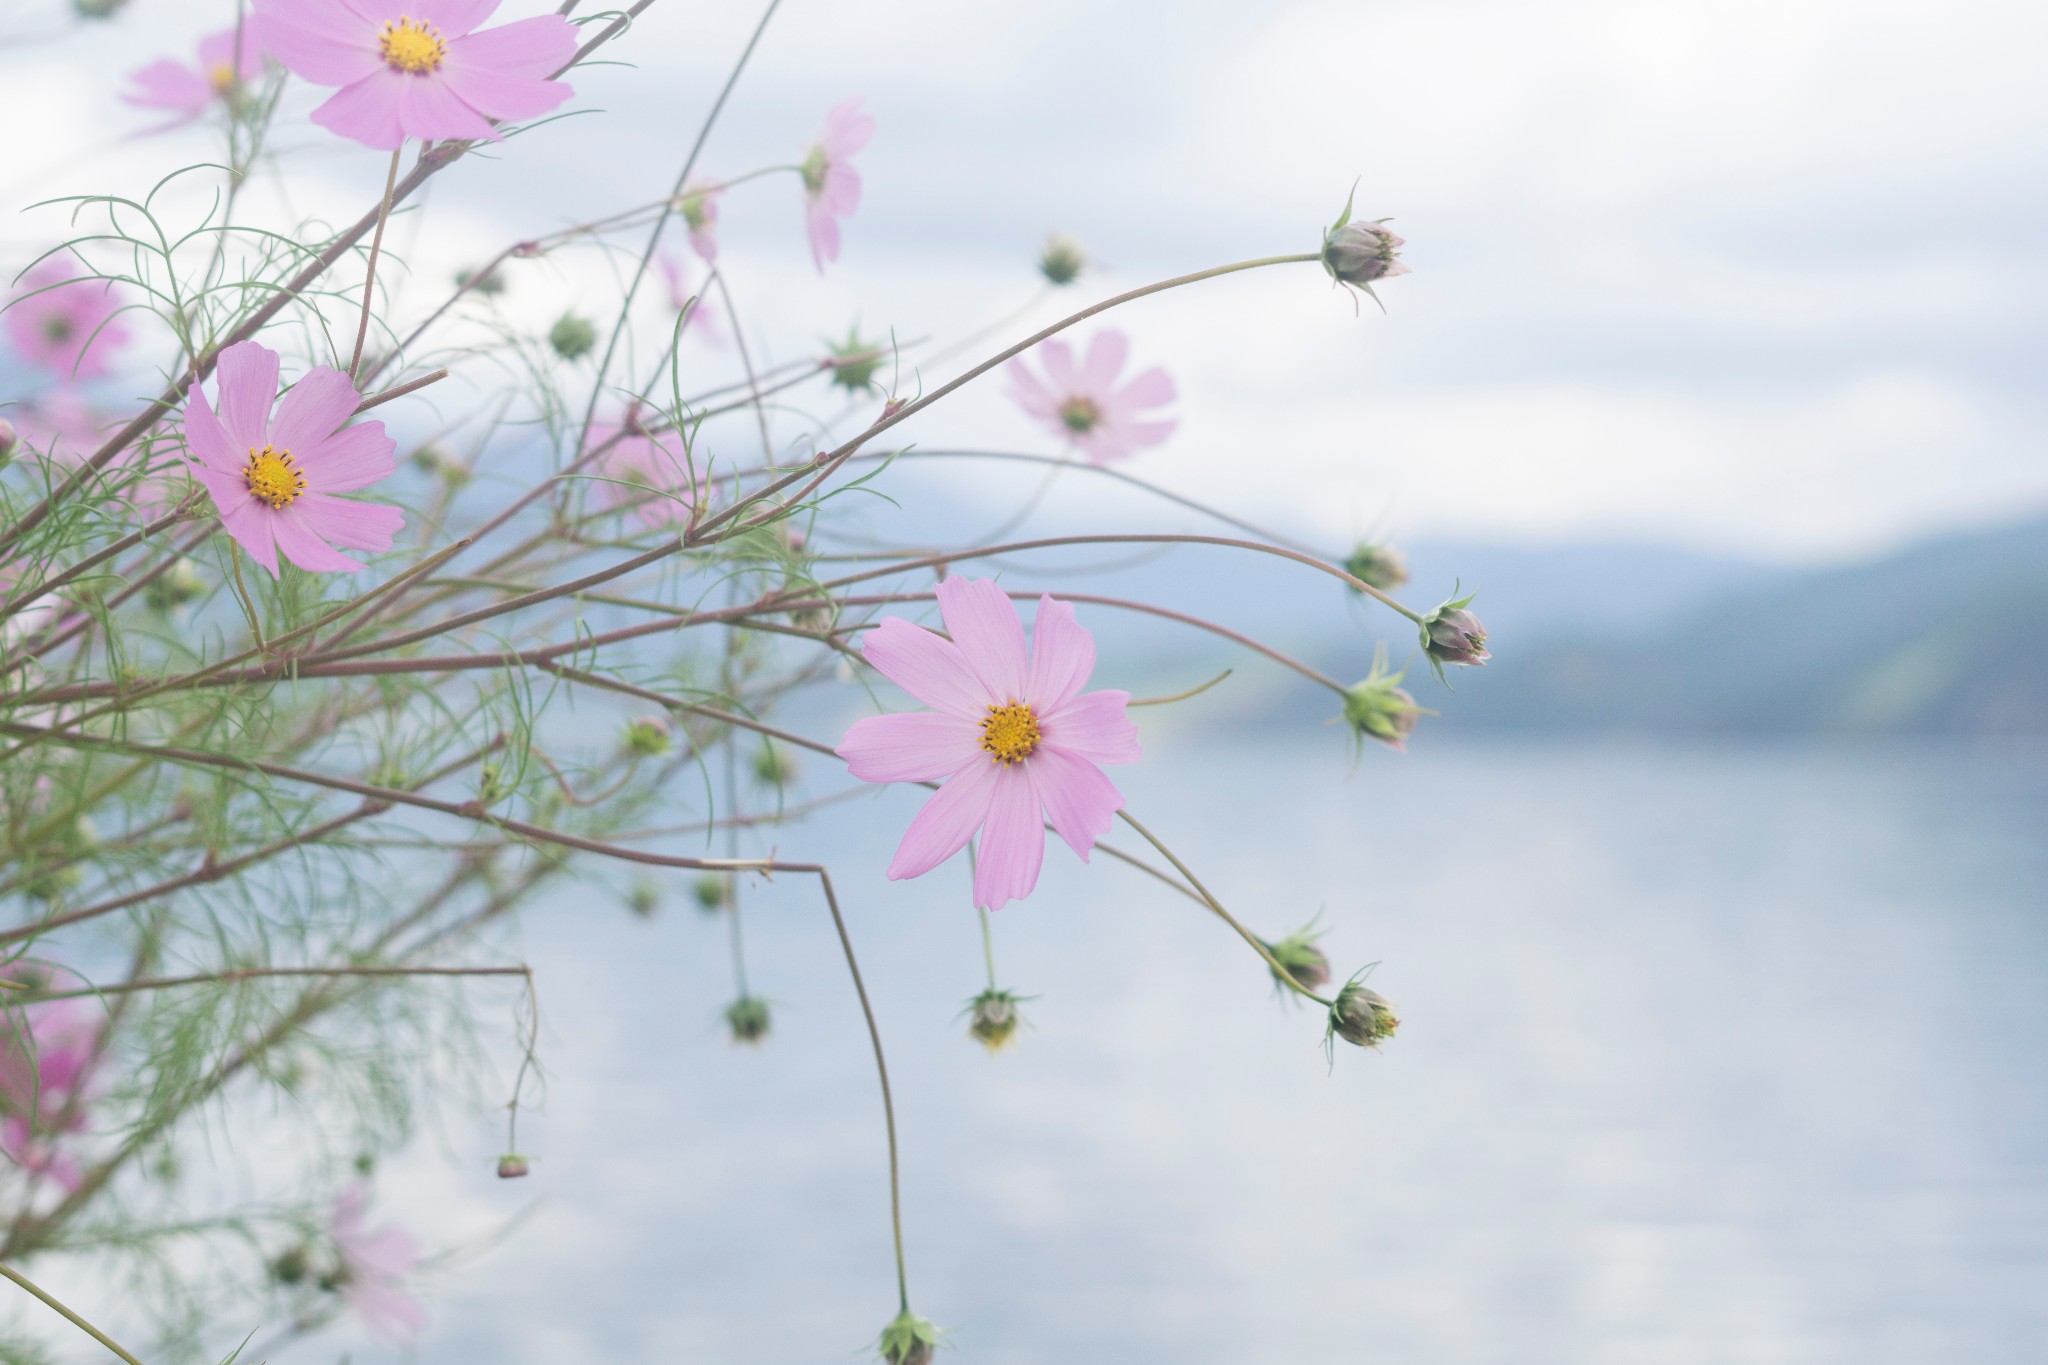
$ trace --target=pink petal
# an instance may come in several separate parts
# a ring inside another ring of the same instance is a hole
[[[1136,761],[1141,755],[1136,726],[1126,715],[1129,693],[1119,690],[1102,690],[1080,694],[1058,710],[1040,717],[1041,743],[1098,764],[1116,764]]]
[[[279,450],[298,453],[301,459],[345,422],[360,401],[360,395],[345,373],[324,365],[307,373],[282,397],[270,422],[268,442]]]
[[[238,79],[246,83],[261,76],[263,50],[254,23],[246,23],[242,29],[240,60],[235,60],[236,29],[230,28],[207,36],[197,45],[201,74],[210,78],[213,68],[232,65]]]
[[[947,630],[969,667],[975,671],[996,703],[1020,701],[1025,697],[1027,658],[1023,627],[1013,602],[992,580],[950,578],[938,583],[937,599]]]
[[[888,869],[887,876],[897,881],[923,875],[961,850],[987,817],[995,796],[1001,765],[991,762],[969,764],[944,783],[912,820]]]
[[[249,553],[252,559],[267,570],[273,578],[278,577],[275,531],[276,513],[265,504],[251,496],[246,496],[239,506],[225,509],[217,496],[216,503],[224,530]],[[209,480],[209,491],[214,488]]]
[[[233,515],[241,513],[246,506],[254,500],[248,489],[244,477],[239,473],[224,473],[203,467],[193,467],[191,473],[207,490],[225,526]]]
[[[1117,789],[1100,767],[1060,749],[1041,746],[1023,765],[1055,829],[1084,862],[1088,861],[1094,842],[1111,828],[1115,813],[1125,805]]]
[[[927,706],[979,724],[988,708],[998,701],[956,645],[900,617],[887,617],[865,639],[862,652],[867,661],[896,685]]]
[[[160,60],[133,72],[129,79],[134,89],[122,93],[121,100],[137,107],[170,109],[195,116],[206,108],[213,95],[212,86],[205,76],[175,61]]]
[[[1039,354],[1052,390],[1063,400],[1075,392],[1075,376],[1071,350],[1063,339],[1053,338],[1042,343],[1038,349]]]
[[[459,70],[465,75],[480,71],[511,77],[524,77],[555,91],[549,103],[517,116],[524,117],[553,108],[572,93],[570,86],[547,79],[573,59],[577,48],[577,27],[559,15],[543,15],[498,26],[483,32],[469,34],[451,42],[441,71],[446,74]]]
[[[330,131],[376,149],[393,150],[401,146],[406,134],[399,114],[407,76],[380,62],[370,75],[344,87],[310,114],[312,122]]]
[[[1041,420],[1059,422],[1060,401],[1043,385],[1020,356],[1007,362],[1006,371],[1011,381],[1011,396],[1028,415]]]
[[[851,776],[866,782],[909,782],[943,780],[978,759],[987,761],[980,748],[977,726],[961,718],[938,711],[869,716],[852,725],[835,751],[847,762]]]
[[[849,217],[858,210],[861,200],[862,182],[857,172],[850,166],[836,163],[827,166],[820,196],[826,208],[835,216],[841,218]]]
[[[395,442],[386,433],[382,421],[368,421],[345,428],[298,450],[299,463],[306,477],[308,490],[330,493],[355,491],[395,473]]]
[[[874,118],[859,111],[864,97],[855,96],[841,101],[828,111],[820,141],[830,159],[837,160],[853,155],[864,148],[872,136],[875,126]]]
[[[344,572],[362,569],[365,565],[334,550],[304,520],[297,503],[276,511],[271,520],[277,546],[299,568],[314,572]]]
[[[317,536],[349,549],[381,553],[389,550],[396,534],[404,526],[404,515],[400,508],[384,504],[359,502],[316,492],[305,493],[285,511]]]
[[[1129,448],[1159,444],[1169,438],[1178,427],[1178,419],[1169,419],[1164,421],[1142,422],[1123,422],[1107,428]]]
[[[1034,622],[1029,676],[1022,696],[1041,716],[1056,713],[1085,686],[1097,659],[1091,633],[1078,625],[1073,606],[1042,594]]]
[[[817,199],[810,199],[806,206],[806,227],[808,240],[816,267],[822,274],[826,261],[836,261],[840,252],[840,235],[836,220],[828,209]]]
[[[502,137],[487,119],[460,98],[439,73],[412,76],[400,83],[399,122],[407,134],[425,141],[452,140],[498,141]]]
[[[225,475],[230,474],[239,477],[247,462],[247,449],[235,446],[202,393],[195,388],[188,400],[185,412],[184,430],[188,452],[201,465]]]
[[[279,355],[254,341],[241,341],[220,352],[217,365],[218,413],[222,427],[240,458],[237,463],[245,462],[248,451],[266,444],[268,420],[276,395],[279,372]]]
[[[295,74],[315,85],[350,86],[388,68],[378,52],[378,27],[339,5],[290,3],[286,0],[258,0],[251,23],[257,43]]]
[[[997,771],[994,794],[978,845],[974,892],[975,903],[991,910],[999,909],[1010,900],[1026,898],[1033,890],[1042,865],[1044,849],[1044,831],[1039,800],[1032,781],[1022,767],[993,765]]]
[[[1107,425],[1101,425],[1086,433],[1068,433],[1074,444],[1093,464],[1104,465],[1129,456],[1136,447],[1116,429]]]
[[[1175,384],[1165,370],[1155,367],[1145,371],[1112,395],[1109,406],[1118,412],[1127,413],[1171,403],[1177,397]]]
[[[403,6],[393,6],[416,20],[435,26],[444,38],[452,40],[469,34],[487,19],[499,6],[500,0],[404,0]]]
[[[1128,339],[1120,330],[1105,328],[1095,334],[1090,344],[1080,375],[1080,390],[1098,398],[1107,397],[1128,356]]]

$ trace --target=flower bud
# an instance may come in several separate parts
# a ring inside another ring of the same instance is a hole
[[[1447,601],[1422,618],[1419,624],[1421,644],[1440,678],[1443,664],[1484,665],[1491,656],[1486,644],[1486,632],[1478,618],[1464,609],[1473,599],[1473,594]]]
[[[1373,295],[1372,284],[1376,280],[1408,273],[1408,267],[1396,258],[1404,240],[1382,226],[1388,219],[1352,222],[1352,214],[1356,188],[1355,184],[1343,211],[1332,226],[1325,230],[1321,258],[1326,270],[1336,282]]]
[[[506,281],[501,271],[494,266],[486,270],[467,268],[458,271],[455,277],[456,284],[469,292],[492,298],[502,295],[506,288]]]
[[[145,591],[145,601],[150,608],[159,613],[166,613],[193,600],[202,594],[206,585],[197,568],[189,559],[180,557],[163,573],[152,579]]]
[[[1383,591],[1390,591],[1406,583],[1409,578],[1405,554],[1391,547],[1360,542],[1351,555],[1344,561],[1343,568],[1354,578]]]
[[[658,757],[667,753],[672,746],[671,730],[665,719],[651,715],[634,719],[627,725],[624,734],[624,746],[629,753],[637,757]]]
[[[553,325],[548,334],[548,341],[557,354],[566,360],[574,361],[588,354],[594,347],[597,337],[596,328],[590,321],[572,314],[565,314]]]
[[[828,363],[833,372],[832,383],[853,393],[864,393],[873,389],[875,376],[884,361],[880,344],[861,340],[856,327],[850,329],[846,343],[825,343],[833,358]]]
[[[758,1044],[770,1031],[770,1007],[764,999],[743,994],[723,1011],[734,1043]]]
[[[1413,731],[1421,715],[1430,713],[1416,704],[1413,698],[1400,684],[1406,672],[1390,673],[1387,669],[1384,651],[1377,653],[1368,677],[1344,691],[1343,717],[1357,739],[1371,739],[1397,750],[1405,750],[1405,740]]]
[[[640,919],[651,919],[659,907],[660,899],[659,888],[650,878],[639,878],[629,889],[626,902],[630,912]]]
[[[794,756],[783,746],[767,740],[755,754],[753,764],[753,776],[762,786],[781,787],[795,780],[798,769]]]
[[[1266,948],[1295,984],[1308,991],[1318,990],[1331,979],[1329,960],[1320,946],[1312,923],[1276,942],[1265,943]],[[1279,973],[1268,966],[1277,988],[1284,993],[1291,993],[1291,989]]]
[[[707,872],[698,877],[693,884],[693,895],[700,909],[709,914],[715,914],[727,908],[732,902],[732,881],[729,874]]]
[[[438,445],[429,444],[421,447],[412,454],[411,463],[420,470],[440,480],[450,487],[458,487],[468,482],[472,475],[470,466]]]
[[[884,1328],[876,1345],[877,1352],[888,1365],[930,1365],[938,1341],[939,1329],[906,1308]]]
[[[1019,1008],[1020,998],[1012,993],[991,988],[980,993],[969,1002],[967,1013],[970,1017],[969,1036],[994,1054],[1011,1042],[1022,1020]]]
[[[1052,234],[1043,248],[1039,264],[1040,273],[1054,286],[1065,286],[1074,282],[1088,265],[1086,254],[1076,241],[1062,234]]]
[[[525,1157],[515,1154],[502,1155],[497,1164],[497,1174],[500,1179],[513,1179],[528,1176],[531,1167]]]
[[[307,1250],[302,1246],[295,1246],[286,1249],[271,1261],[269,1268],[270,1276],[278,1283],[289,1286],[295,1286],[304,1282],[311,1270]]]
[[[1361,1047],[1376,1048],[1381,1041],[1393,1037],[1400,1024],[1389,1001],[1354,978],[1342,988],[1329,1012],[1327,1037],[1336,1036]]]

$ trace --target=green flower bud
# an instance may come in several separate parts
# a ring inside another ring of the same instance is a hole
[[[885,358],[881,344],[861,340],[856,326],[850,330],[845,344],[825,342],[832,358],[828,363],[833,372],[832,383],[853,393],[864,393],[875,389],[875,377]]]
[[[1341,990],[1329,1012],[1326,1039],[1335,1036],[1360,1047],[1375,1048],[1384,1040],[1393,1037],[1400,1024],[1389,1001],[1364,985],[1354,976]]]
[[[771,1021],[770,1008],[764,999],[743,994],[725,1009],[724,1014],[733,1042],[757,1045],[769,1034]]]
[[[1381,591],[1391,591],[1406,583],[1409,577],[1405,556],[1400,550],[1361,541],[1343,564],[1345,571],[1355,578]]]
[[[658,886],[650,879],[642,878],[635,881],[627,895],[627,907],[637,918],[651,919],[659,907],[660,897]]]
[[[771,787],[783,787],[797,778],[798,766],[795,757],[787,748],[772,741],[766,741],[755,753],[753,764],[753,776],[760,785]]]
[[[497,1165],[497,1174],[500,1179],[513,1179],[527,1176],[531,1168],[526,1157],[515,1154],[507,1154],[500,1158]]]
[[[693,884],[693,895],[700,909],[709,914],[715,914],[729,907],[733,898],[733,886],[730,874],[707,872],[698,877]]]
[[[1383,227],[1386,220],[1352,222],[1352,214],[1356,188],[1355,183],[1341,215],[1324,233],[1320,259],[1334,281],[1377,298],[1372,288],[1373,281],[1407,273],[1409,268],[1396,257],[1404,240]]]
[[[644,716],[631,721],[625,728],[624,745],[628,752],[637,757],[658,757],[669,752],[672,746],[671,730],[666,720],[658,716]]]
[[[1464,609],[1473,600],[1474,594],[1442,603],[1419,622],[1420,643],[1440,679],[1446,663],[1463,666],[1483,666],[1491,657],[1486,645],[1486,632],[1478,618]]]
[[[1368,677],[1344,691],[1343,718],[1351,728],[1355,739],[1372,739],[1396,750],[1405,750],[1406,738],[1415,728],[1420,716],[1431,713],[1417,705],[1411,695],[1399,685],[1406,672],[1388,672],[1384,652],[1377,653]]]
[[[163,573],[152,579],[145,591],[145,600],[150,609],[161,614],[187,604],[202,594],[207,585],[190,559],[180,557]]]
[[[310,1271],[310,1261],[306,1247],[295,1246],[286,1249],[271,1261],[269,1268],[270,1277],[281,1285],[296,1286],[305,1281]]]
[[[1022,1019],[1019,1008],[1020,998],[1013,993],[991,988],[980,993],[969,1002],[967,1012],[970,1018],[968,1033],[973,1040],[980,1043],[992,1054],[1001,1050],[1013,1040]]]
[[[455,277],[456,284],[469,292],[491,298],[501,296],[506,288],[506,281],[499,268],[493,267],[480,273],[477,268],[466,268],[458,271]]]
[[[934,1325],[905,1309],[884,1328],[876,1344],[878,1355],[889,1365],[930,1365],[940,1334]]]
[[[596,327],[590,321],[572,314],[565,314],[553,325],[548,334],[548,341],[557,354],[566,360],[574,361],[588,354],[594,347],[597,337]]]
[[[458,487],[468,482],[472,475],[470,466],[438,445],[428,444],[414,451],[410,459],[414,467],[440,480],[450,487]]]
[[[1075,240],[1062,234],[1053,234],[1047,240],[1039,261],[1040,273],[1054,286],[1065,286],[1074,282],[1086,269],[1088,262],[1085,252]]]
[[[1327,984],[1331,975],[1328,958],[1319,946],[1319,937],[1312,923],[1280,940],[1265,945],[1273,958],[1279,962],[1289,978],[1305,990],[1315,991]],[[1280,973],[1268,966],[1277,988],[1285,995],[1294,993]]]

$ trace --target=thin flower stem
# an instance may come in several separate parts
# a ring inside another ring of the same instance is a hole
[[[1200,895],[1209,908],[1239,934],[1267,963],[1278,980],[1299,994],[1327,1008],[1332,1007],[1333,1002],[1302,986],[1278,960],[1264,942],[1235,919],[1177,856],[1144,826],[1126,811],[1120,809],[1118,816],[1169,861],[1172,865]]]
[[[997,978],[994,958],[990,914],[986,907],[977,905],[989,988],[992,992],[997,989]]]
[[[355,966],[242,968],[172,977],[144,978],[65,991],[45,992],[10,998],[10,1003],[29,1004],[65,999],[99,997],[207,984],[234,984],[249,980],[279,978],[350,977],[465,977],[530,976],[530,969],[524,965],[499,967],[471,966]],[[0,987],[21,984],[0,980]]]
[[[82,1317],[12,1267],[0,1262],[0,1275],[15,1283],[76,1326],[129,1365],[143,1365],[140,1360]]]
[[[884,1050],[878,1027],[828,871],[820,868],[817,874],[842,947],[868,1030],[875,1058],[887,1128],[892,1232],[901,1311],[908,1313],[909,1307],[901,1211],[898,1137]]]
[[[368,259],[359,324],[348,374],[351,384],[356,382],[359,372],[372,309],[375,278],[384,233],[394,193],[403,145],[402,140],[400,147],[393,149],[387,175],[387,181],[379,206]]]

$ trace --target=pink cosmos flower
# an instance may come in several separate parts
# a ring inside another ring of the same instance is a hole
[[[30,451],[68,468],[83,463],[120,422],[92,405],[82,393],[68,386],[61,386],[16,409],[20,437]],[[173,481],[159,473],[129,483],[127,475],[147,460],[147,453],[138,447],[122,452],[99,477],[122,482],[121,494],[140,517],[150,519],[169,509],[176,491]]]
[[[685,333],[693,333],[710,345],[722,345],[727,337],[718,306],[708,297],[709,273],[702,285],[693,283],[693,270],[663,250],[656,259],[664,278],[671,307],[680,312],[694,295],[704,294],[691,309],[683,329]]]
[[[63,1139],[86,1128],[90,1074],[98,1055],[104,1014],[95,1004],[83,999],[64,999],[29,1006],[0,1015],[0,1119],[0,1151],[35,1177],[47,1177],[69,1193],[79,1186],[79,1168]]]
[[[279,374],[278,354],[251,340],[224,349],[218,360],[218,415],[196,387],[187,402],[184,427],[190,469],[212,496],[225,530],[276,578],[278,548],[299,568],[317,572],[358,570],[365,565],[336,551],[329,541],[353,550],[386,551],[405,520],[397,507],[346,500],[334,495],[364,488],[395,472],[394,443],[378,420],[345,427],[361,396],[345,374],[326,366],[309,371],[273,409]]]
[[[1070,442],[1093,463],[1100,465],[1128,456],[1138,448],[1161,443],[1177,428],[1177,420],[1141,420],[1141,413],[1173,401],[1177,394],[1172,379],[1161,368],[1148,369],[1118,389],[1117,381],[1127,359],[1128,341],[1122,332],[1105,328],[1093,337],[1085,359],[1077,370],[1071,350],[1063,340],[1049,339],[1037,348],[1046,375],[1042,381],[1020,357],[1011,359],[1007,368],[1012,383],[1011,396],[1027,413]]]
[[[706,184],[693,178],[687,182],[679,198],[679,208],[684,218],[692,247],[707,264],[715,265],[717,250],[717,230],[719,219],[718,197],[723,193],[723,186]]]
[[[934,711],[874,716],[855,723],[837,749],[854,777],[871,782],[943,782],[910,825],[887,872],[891,880],[921,876],[955,854],[980,831],[973,899],[991,910],[1033,891],[1043,858],[1045,818],[1084,862],[1124,800],[1098,764],[1129,763],[1141,756],[1135,725],[1126,717],[1127,691],[1081,692],[1096,662],[1092,636],[1077,624],[1071,604],[1041,596],[1028,658],[1022,622],[1009,597],[991,580],[948,579],[938,584],[937,598],[950,641],[898,617],[885,618],[866,640],[863,651],[868,663]]]
[[[118,316],[125,302],[110,281],[79,277],[76,266],[54,256],[30,269],[17,284],[16,296],[5,312],[4,321],[11,343],[24,358],[71,380],[88,380],[109,374],[111,355],[129,339],[130,333]]]
[[[370,1191],[359,1181],[343,1189],[333,1204],[328,1230],[341,1261],[338,1289],[373,1336],[396,1345],[412,1341],[427,1323],[425,1306],[405,1291],[404,1282],[416,1269],[420,1259],[416,1242],[407,1230],[388,1224],[372,1231],[364,1226]]]
[[[134,72],[130,77],[132,88],[120,97],[130,105],[168,110],[179,116],[175,123],[200,118],[215,101],[228,102],[237,91],[255,82],[262,74],[262,52],[251,26],[245,26],[241,34],[240,59],[236,60],[237,30],[233,28],[207,36],[198,45],[196,65],[191,66],[169,59],[161,59]]]
[[[865,147],[874,132],[874,118],[860,112],[861,97],[852,97],[837,104],[828,112],[822,132],[810,149],[800,167],[806,195],[806,228],[815,264],[822,274],[826,262],[836,260],[840,249],[839,220],[855,213],[861,198],[861,179],[850,163],[851,157]]]
[[[548,78],[572,59],[577,47],[574,26],[559,14],[534,17],[480,32],[474,31],[498,6],[498,0],[255,0],[254,12],[262,44],[289,69],[313,84],[342,87],[312,114],[313,122],[376,149],[397,149],[406,138],[499,140],[491,121],[530,118],[553,110],[573,93],[571,86]]]
[[[603,458],[603,475],[609,482],[601,484],[607,504],[614,507],[636,504],[636,514],[645,525],[654,529],[687,524],[702,490],[693,482],[690,467],[678,448],[672,448],[669,439],[638,433],[622,436]],[[590,443],[595,447],[621,431],[618,424],[597,423],[591,428]],[[648,497],[642,490],[654,490],[659,496]]]

